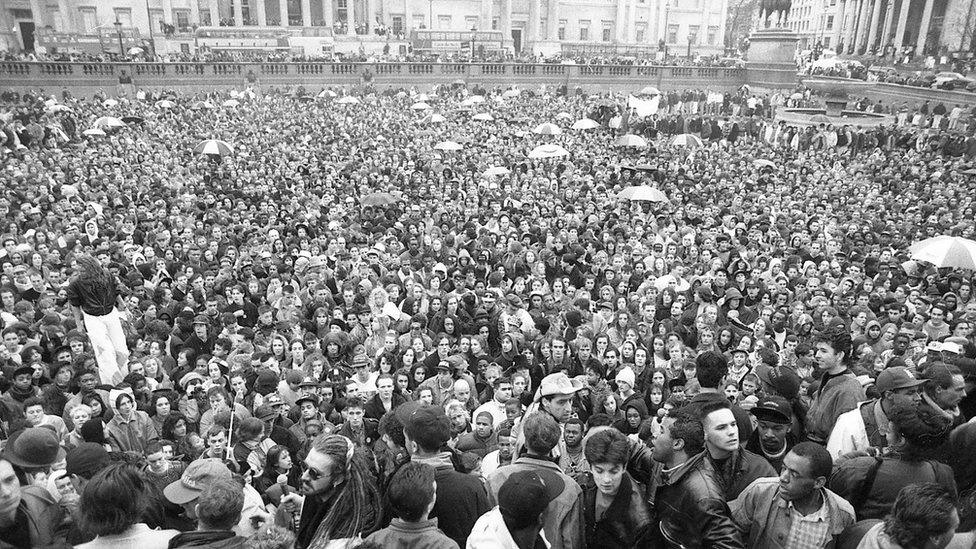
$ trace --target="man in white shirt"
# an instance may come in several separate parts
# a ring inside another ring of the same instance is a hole
[[[507,417],[505,410],[505,405],[508,400],[512,398],[512,383],[509,377],[499,377],[493,382],[494,395],[492,399],[478,407],[472,414],[472,418],[476,418],[481,412],[488,412],[492,418],[492,429],[498,427],[502,422],[506,421]]]
[[[481,463],[481,477],[486,478],[499,467],[511,464],[513,458],[514,440],[511,435],[511,430],[507,429],[503,429],[498,432],[497,439],[498,449],[486,454]]]

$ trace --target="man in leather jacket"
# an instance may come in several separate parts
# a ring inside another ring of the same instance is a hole
[[[723,549],[744,548],[743,540],[733,521],[723,492],[713,470],[707,466],[704,448],[704,430],[696,410],[679,410],[663,421],[663,429],[650,448],[638,441],[632,442],[628,471],[633,478],[646,484],[651,506],[658,522],[651,547],[669,548],[706,548]]]

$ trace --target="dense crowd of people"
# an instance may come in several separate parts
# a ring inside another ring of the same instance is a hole
[[[775,116],[793,95],[697,90],[665,92],[655,113],[639,118],[623,95],[494,89],[478,97],[457,86],[422,90],[334,90],[336,97],[258,89],[193,96],[144,90],[121,100],[7,92],[0,97],[0,148],[4,184],[0,198],[0,547],[578,548],[651,547],[924,548],[973,547],[976,524],[976,359],[973,272],[912,261],[908,245],[939,233],[973,238],[976,147],[973,112],[962,108],[951,120],[915,105],[880,125],[790,125]],[[653,201],[631,200],[617,194],[650,186],[664,194]],[[618,146],[626,132],[644,136],[648,147]],[[594,129],[572,129],[582,117],[598,122]]]

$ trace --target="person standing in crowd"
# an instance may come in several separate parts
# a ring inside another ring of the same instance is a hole
[[[884,370],[877,377],[874,386],[879,398],[860,403],[855,409],[840,415],[831,431],[826,447],[834,459],[853,452],[866,451],[873,448],[876,453],[881,453],[888,445],[888,432],[890,428],[889,413],[893,407],[907,405],[917,407],[922,399],[920,387],[926,383],[926,379],[919,379],[906,367],[892,367]]]
[[[29,471],[46,471],[57,462],[62,461],[65,455],[63,449],[59,448],[56,437],[52,431],[46,428],[28,428],[14,434],[0,453],[0,543],[18,548],[57,546],[64,543],[66,537],[65,512],[46,489],[31,482]]]
[[[746,486],[756,479],[775,475],[776,471],[764,458],[745,449],[739,442],[739,431],[735,417],[727,401],[717,401],[704,404],[698,409],[704,431],[705,453],[705,461],[708,466],[713,468],[728,501],[736,498]]]
[[[456,470],[453,455],[446,446],[451,430],[450,422],[442,407],[413,402],[398,407],[397,414],[402,424],[405,443],[411,462],[423,463],[434,467],[437,491],[435,504],[430,518],[436,518],[440,529],[460,546],[464,545],[472,527],[479,517],[490,509],[489,498],[484,485],[476,476],[465,474]]]
[[[437,520],[428,518],[436,502],[436,484],[434,468],[424,463],[412,462],[406,464],[395,473],[387,489],[387,497],[396,516],[390,526],[373,533],[364,541],[383,547],[423,547],[433,549],[458,549],[459,545],[438,529]]]
[[[906,486],[900,490],[889,514],[881,521],[876,522],[854,545],[854,539],[840,549],[854,548],[859,549],[900,549],[907,548],[944,549],[952,542],[959,524],[959,515],[955,505],[955,496],[937,483],[918,483]]]
[[[281,504],[275,517],[275,523],[296,533],[296,547],[301,549],[324,547],[339,542],[341,547],[353,546],[359,540],[376,530],[380,519],[379,512],[380,494],[361,452],[357,452],[354,442],[340,435],[321,435],[314,440],[305,462],[301,493],[289,493],[281,498]]]
[[[564,372],[560,371],[548,375],[543,378],[533,403],[526,411],[525,416],[537,410],[548,414],[559,424],[563,424],[571,417],[573,398],[583,385],[581,381],[575,378],[571,378]],[[515,455],[520,457],[526,450],[524,439],[524,420],[515,427],[516,440]],[[552,457],[557,458],[565,452],[565,442],[560,438],[550,451]]]
[[[588,434],[584,449],[590,470],[582,481],[584,526],[587,547],[616,548],[628,548],[645,546],[650,540],[652,528],[651,514],[643,492],[626,470],[630,447],[627,437],[618,431],[606,428]]]
[[[570,548],[583,546],[584,534],[582,490],[577,482],[560,470],[558,466],[547,458],[561,439],[559,425],[549,412],[538,411],[527,415],[522,423],[525,440],[526,453],[516,458],[511,465],[499,468],[487,478],[488,489],[493,501],[498,502],[499,490],[509,476],[519,471],[538,471],[540,475],[557,478],[559,483],[564,486],[559,496],[550,503],[544,515],[544,527],[546,538],[554,548]]]
[[[150,504],[149,483],[134,466],[123,462],[110,465],[92,477],[81,494],[79,510],[82,529],[95,535],[95,540],[76,546],[80,549],[105,549],[123,547],[137,547],[149,549],[166,549],[171,539],[180,533],[176,530],[152,530],[142,520]]]
[[[805,441],[791,448],[784,459],[779,477],[760,478],[752,482],[730,505],[733,518],[741,530],[748,547],[776,547],[802,549],[814,549],[826,546],[856,520],[854,510],[850,503],[825,487],[833,466],[830,454],[822,446]]]
[[[118,383],[128,372],[129,352],[121,322],[120,311],[126,310],[126,303],[119,291],[117,278],[94,257],[90,255],[80,255],[74,260],[78,272],[67,286],[67,298],[72,308],[77,329],[87,335],[95,352],[101,383]]]
[[[756,427],[745,448],[749,451],[764,458],[778,473],[782,471],[783,461],[790,450],[797,442],[791,430],[794,423],[794,418],[791,405],[783,398],[775,395],[769,395],[759,400],[750,412],[756,419]]]
[[[512,473],[500,486],[497,496],[498,504],[490,511],[482,515],[475,524],[466,544],[466,549],[532,549],[542,547],[551,547],[544,530],[545,516],[550,504],[562,494],[565,486],[559,477],[540,470],[522,470]]]
[[[244,494],[236,479],[219,479],[207,484],[195,501],[195,513],[198,528],[194,531],[181,533],[171,539],[168,546],[169,549],[181,549],[193,547],[206,547],[212,549],[231,549],[244,547],[247,539],[237,534],[234,529],[241,520],[241,514],[244,507]]]
[[[818,385],[813,391],[807,417],[807,435],[810,441],[825,444],[838,418],[844,413],[855,409],[858,403],[866,399],[863,388],[848,366],[852,350],[852,340],[849,332],[839,327],[827,328],[816,343],[816,357],[818,366],[823,373]]]

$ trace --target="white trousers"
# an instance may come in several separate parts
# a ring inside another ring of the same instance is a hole
[[[94,350],[99,373],[100,382],[114,385],[120,382],[127,371],[127,366],[129,354],[118,310],[114,309],[108,315],[96,316],[87,313],[83,313],[85,329]]]

